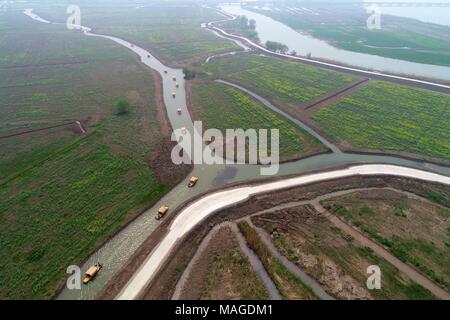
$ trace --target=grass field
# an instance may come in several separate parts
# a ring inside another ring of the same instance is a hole
[[[317,122],[318,128],[330,138],[338,142],[351,144],[354,148],[367,150],[384,150],[407,153],[418,156],[424,156],[428,158],[450,160],[450,133],[449,129],[450,117],[450,97],[445,95],[395,84],[373,81],[369,85],[340,100],[336,103],[324,108],[313,114],[312,119]]]
[[[386,261],[378,256],[369,248],[362,246],[357,242],[347,237],[345,233],[336,227],[324,217],[317,214],[312,207],[301,206],[256,217],[252,219],[258,226],[263,227],[269,234],[275,229],[274,243],[285,256],[318,281],[329,294],[339,299],[434,299],[433,295],[427,290],[409,279]],[[367,290],[366,283],[367,277],[366,268],[371,265],[378,265],[382,271],[382,290]]]
[[[214,235],[197,261],[193,270],[184,286],[183,292],[180,298],[190,300],[203,300],[207,299],[220,300],[255,300],[270,299],[263,284],[253,269],[248,260],[241,250],[235,236],[234,232],[228,227],[223,227]]]
[[[207,70],[212,73],[216,77],[221,77],[232,82],[237,83],[250,90],[255,92],[276,104],[284,107],[287,109],[293,109],[320,97],[331,91],[344,87],[357,80],[355,77],[302,64],[293,62],[288,62],[275,58],[263,57],[256,55],[243,54],[237,56],[214,59],[207,65]]]
[[[332,211],[353,224],[370,236],[389,248],[392,253],[403,261],[408,262],[417,267],[439,284],[450,287],[450,261],[448,253],[450,243],[449,224],[450,209],[419,200],[411,199],[401,194],[396,194],[389,190],[381,193],[365,192],[360,192],[325,201],[324,204]]]
[[[208,54],[234,50],[240,48],[233,42],[219,38],[209,31],[200,27],[202,23],[224,18],[213,10],[202,7],[194,1],[181,3],[174,2],[164,3],[149,2],[145,6],[141,7],[130,1],[115,2],[112,6],[110,1],[96,2],[82,1],[80,4],[82,24],[94,28],[96,32],[113,35],[124,38],[146,48],[166,62],[175,65],[184,65],[204,60]],[[48,17],[53,21],[65,21],[68,16],[65,12],[67,7],[71,2],[54,4],[50,7],[42,7],[36,8],[36,13],[42,13],[42,17]]]
[[[289,120],[281,116],[270,110],[260,103],[238,89],[231,88],[226,85],[210,81],[196,81],[192,89],[193,94],[192,99],[193,110],[196,118],[202,120],[204,128],[216,128],[222,131],[225,136],[225,129],[230,129],[241,128],[245,130],[250,129],[279,129],[280,139],[280,160],[290,160],[319,152],[323,152],[327,149],[322,145],[318,141]]]
[[[298,278],[293,274],[277,259],[273,257],[266,246],[262,241],[256,231],[245,221],[238,222],[239,229],[244,236],[248,245],[258,256],[261,262],[277,288],[283,299],[292,300],[316,300],[317,298],[309,287],[308,287]]]
[[[271,17],[303,33],[308,33],[315,37],[329,42],[336,47],[351,51],[422,63],[450,66],[449,54],[450,50],[450,27],[422,22],[417,20],[382,14],[381,19],[381,30],[369,30],[365,24],[369,16],[361,5],[337,4],[319,4],[304,5],[314,13],[306,12],[301,13],[288,9],[282,4],[278,6],[279,11],[271,11],[250,9]]]
[[[28,298],[51,298],[65,279],[67,265],[78,264],[100,244],[127,222],[152,204],[173,185],[161,183],[147,163],[148,156],[165,137],[158,119],[158,111],[155,101],[155,84],[151,71],[140,65],[132,54],[106,40],[90,38],[65,30],[63,26],[45,25],[33,21],[18,11],[3,15],[0,24],[0,73],[0,134],[54,123],[67,118],[84,120],[88,134],[76,134],[65,127],[17,137],[0,140],[0,272],[0,299]],[[115,104],[119,96],[127,96],[132,105],[132,112],[125,116],[117,117]]]

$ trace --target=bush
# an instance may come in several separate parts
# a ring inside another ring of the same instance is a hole
[[[129,114],[131,110],[131,106],[129,101],[128,98],[124,97],[121,97],[118,101],[116,105],[117,110],[116,114],[119,116],[121,116]]]
[[[184,79],[186,80],[190,80],[195,78],[197,73],[196,72],[196,71],[185,67],[184,69],[183,67],[183,73],[185,74]]]

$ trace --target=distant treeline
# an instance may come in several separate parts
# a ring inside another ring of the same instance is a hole
[[[267,49],[273,52],[285,54],[288,52],[289,48],[287,45],[277,42],[271,41],[267,41],[265,45]]]
[[[245,15],[241,15],[243,16],[239,16],[235,19],[228,22],[228,26],[233,29],[238,29],[242,36],[254,40],[258,40],[258,35],[256,31],[256,21],[252,19],[249,20]]]

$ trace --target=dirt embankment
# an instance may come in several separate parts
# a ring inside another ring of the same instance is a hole
[[[171,158],[171,152],[176,143],[177,142],[171,141],[171,136],[172,130],[163,99],[163,91],[161,75],[152,71],[155,85],[155,101],[157,109],[157,118],[161,128],[161,132],[164,138],[157,146],[153,147],[148,159],[149,166],[152,168],[154,173],[159,181],[165,184],[173,185],[179,182],[193,169],[193,165],[188,165],[184,164],[180,165],[175,165]]]
[[[450,193],[450,187],[436,183],[429,183],[418,180],[387,176],[367,176],[363,177],[356,176],[348,178],[326,181],[279,191],[275,193],[269,193],[253,196],[243,203],[217,212],[209,217],[202,223],[197,226],[176,245],[171,255],[163,265],[145,291],[144,299],[170,299],[173,294],[175,286],[185,268],[194,255],[201,241],[214,226],[222,222],[236,220],[257,212],[277,206],[284,203],[311,200],[328,193],[359,188],[393,188],[410,192],[426,198],[431,192],[437,189]],[[139,248],[126,264],[113,278],[97,298],[104,299],[113,299],[127,282],[166,233],[176,214],[168,217]],[[440,204],[450,207],[450,202],[445,200],[441,199]],[[182,205],[175,212],[180,212]]]
[[[196,300],[201,299],[225,299],[229,300],[244,299],[270,299],[262,283],[245,258],[231,225],[221,224],[216,232],[213,231],[212,237],[206,244],[205,250],[197,251],[196,258],[191,262],[192,268],[187,277],[185,282],[181,288],[180,299]],[[210,232],[205,239],[211,236]]]

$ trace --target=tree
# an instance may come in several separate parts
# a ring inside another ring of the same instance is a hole
[[[186,67],[183,68],[184,78],[186,80],[190,80],[195,78],[197,74],[197,72],[196,71]]]
[[[130,113],[131,107],[130,102],[129,102],[127,97],[120,97],[116,105],[117,110],[116,114],[119,116],[121,116],[126,115]]]
[[[272,41],[267,41],[266,44],[267,49],[273,52],[284,54],[289,51],[289,47],[281,43]]]
[[[248,27],[248,19],[244,14],[243,16],[239,16],[238,19],[239,25],[240,23],[241,28],[245,28],[244,29]]]
[[[256,28],[256,21],[254,19],[250,19],[249,21],[249,25],[248,26],[250,30],[255,30]]]

